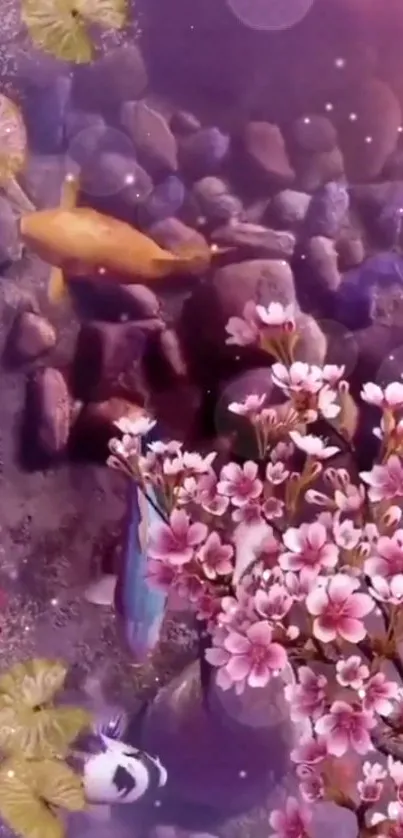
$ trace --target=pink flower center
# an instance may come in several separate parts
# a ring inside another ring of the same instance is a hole
[[[254,486],[254,481],[250,478],[242,474],[237,480],[234,486],[235,491],[237,495],[244,497],[248,497]]]
[[[250,656],[254,665],[260,665],[266,662],[268,656],[268,652],[267,647],[261,644],[254,644],[251,648],[250,652]]]

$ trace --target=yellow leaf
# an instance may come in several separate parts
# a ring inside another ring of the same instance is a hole
[[[68,669],[61,662],[38,658],[17,664],[0,677],[0,704],[7,703],[11,705],[16,701],[23,704],[29,708],[36,708],[53,700],[54,696],[63,686]]]
[[[64,706],[42,711],[48,716],[44,720],[44,736],[42,742],[41,756],[46,756],[46,744],[49,748],[48,753],[52,753],[61,756],[65,755],[69,747],[83,730],[90,727],[92,721],[92,717],[90,713],[82,708]]]
[[[32,767],[34,783],[37,795],[45,800],[50,804],[54,806],[61,807],[70,811],[80,811],[84,809],[86,804],[82,779],[65,762],[56,760],[44,760],[31,763]]]
[[[120,29],[124,27],[127,19],[127,0],[76,0],[76,7],[80,14],[86,19],[103,27],[113,29]]]
[[[35,759],[53,757],[64,757],[67,753],[70,745],[85,728],[89,727],[91,720],[91,715],[84,709],[66,706],[54,708],[45,708],[36,712],[15,701],[14,707],[0,707],[0,749],[7,754],[17,754],[27,759]]]
[[[11,829],[23,838],[64,838],[64,828],[57,816],[36,796],[31,784],[31,776],[26,766],[11,762],[2,764],[0,771],[0,813]]]
[[[22,115],[16,104],[7,97],[0,93],[0,182],[3,183],[9,179],[14,177],[24,166],[26,155],[27,139],[25,125]]]
[[[22,19],[27,28],[35,46],[53,55],[61,60],[78,63],[89,63],[93,57],[93,47],[90,39],[87,34],[84,21],[73,0],[22,0]]]

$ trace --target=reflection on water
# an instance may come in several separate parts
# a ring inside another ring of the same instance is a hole
[[[120,738],[130,750],[144,748],[148,769],[133,780],[142,800],[126,805],[98,806],[66,818],[68,838],[163,838],[267,836],[269,813],[297,788],[289,757],[293,739],[282,679],[276,676],[258,697],[217,691],[198,659],[206,638],[194,616],[198,578],[192,566],[177,599],[150,593],[142,572],[150,566],[147,539],[137,537],[141,504],[123,474],[105,467],[117,423],[148,410],[156,417],[155,438],[177,439],[206,456],[215,448],[220,468],[233,453],[240,463],[257,456],[256,441],[232,406],[252,394],[280,412],[285,407],[272,381],[267,352],[247,342],[226,345],[226,324],[231,318],[236,329],[250,299],[263,306],[279,303],[292,313],[300,338],[296,358],[309,363],[344,365],[354,399],[369,378],[383,387],[403,376],[403,18],[400,0],[152,0],[55,3],[33,0],[4,0],[0,12],[0,300],[3,372],[0,417],[0,504],[1,668],[33,656],[60,657],[70,666],[68,686],[104,720],[111,708],[127,711],[129,722]],[[353,407],[343,419],[354,432],[359,467],[370,469],[378,444],[372,432],[376,418],[370,406],[359,416]],[[356,834],[349,813],[321,807],[310,838],[329,832],[332,824],[348,836]],[[206,522],[211,526],[221,500],[214,476],[203,483]],[[124,792],[128,769],[119,763],[111,775],[109,788]],[[169,773],[166,786],[157,783],[152,758],[159,757]],[[157,512],[164,521],[173,496],[164,497]],[[211,615],[207,596],[202,609],[204,631]],[[169,466],[174,476],[180,454],[172,449]],[[155,474],[160,462],[157,448],[148,469]],[[194,492],[192,469],[182,496]],[[243,566],[248,567],[250,546],[243,542]],[[146,517],[157,515],[152,494]],[[54,832],[38,838],[61,838]],[[221,576],[210,568],[210,580]]]

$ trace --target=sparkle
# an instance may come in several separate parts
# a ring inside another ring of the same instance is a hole
[[[15,772],[13,770],[9,770],[8,772],[7,770],[7,777],[12,778],[15,776]]]
[[[56,607],[59,603],[58,599],[56,598],[52,598],[50,601],[51,606]]]
[[[303,120],[304,124],[309,125],[311,121],[310,117],[304,117]]]
[[[328,102],[325,105],[325,109],[328,113],[329,112],[333,111],[334,107],[332,103]]]
[[[161,806],[161,802],[160,800],[156,800],[154,803],[154,806],[158,808],[159,807]]]
[[[349,120],[353,122],[357,121],[357,117],[358,118],[356,113],[353,112],[349,114]]]
[[[239,777],[241,778],[245,778],[247,777],[247,773],[246,770],[240,770],[239,773]]]
[[[365,138],[365,142],[368,144],[372,143],[373,139],[372,136],[366,136]]]
[[[133,185],[135,182],[135,178],[136,180],[134,173],[130,173],[125,176],[124,181],[126,185]]]
[[[104,275],[106,272],[106,268],[102,266],[101,266],[98,271],[98,273]]]
[[[346,65],[346,59],[342,57],[337,57],[334,62],[334,66],[338,69],[344,69]]]
[[[365,698],[365,690],[361,689],[359,690],[358,691],[358,695],[361,699]]]
[[[403,126],[399,126],[397,130],[398,130],[398,133],[402,133],[403,131]]]

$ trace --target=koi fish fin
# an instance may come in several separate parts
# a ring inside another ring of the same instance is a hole
[[[48,298],[51,303],[57,304],[67,296],[68,290],[64,277],[63,271],[60,267],[54,266],[51,271],[48,288]]]
[[[79,178],[73,175],[66,175],[62,189],[60,204],[60,209],[71,210],[76,207],[80,187]]]

